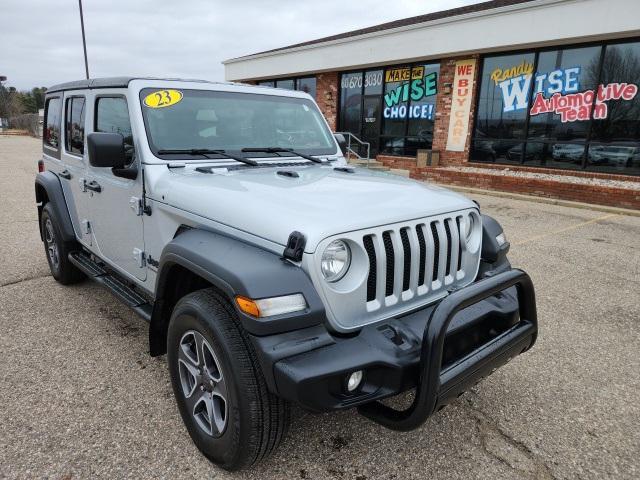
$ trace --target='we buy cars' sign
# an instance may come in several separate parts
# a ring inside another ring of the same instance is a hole
[[[472,86],[475,73],[476,63],[474,59],[456,61],[451,106],[447,144],[446,149],[449,151],[464,151],[469,127],[469,119],[471,107],[472,95]]]

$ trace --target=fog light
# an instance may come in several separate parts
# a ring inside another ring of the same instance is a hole
[[[359,387],[361,382],[363,378],[363,373],[360,369],[359,371],[352,372],[348,379],[347,384],[347,389],[350,393],[354,391]]]

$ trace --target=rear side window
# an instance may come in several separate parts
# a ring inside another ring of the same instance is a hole
[[[45,123],[43,131],[43,138],[44,144],[57,150],[60,144],[61,104],[61,99],[58,97],[48,98],[45,105]]]
[[[125,149],[125,154],[129,160],[133,160],[134,154],[134,147],[130,121],[126,100],[121,97],[98,97],[96,101],[95,128],[95,132],[119,133],[124,137]]]
[[[71,97],[66,100],[65,113],[65,147],[67,152],[82,155],[84,152],[84,142],[85,130],[84,126],[85,114],[85,97]]]

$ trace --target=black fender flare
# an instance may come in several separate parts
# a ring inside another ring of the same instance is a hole
[[[38,219],[40,220],[43,207],[46,199],[52,205],[56,215],[64,241],[76,241],[75,234],[60,180],[51,170],[36,174],[35,183],[35,194],[38,205]],[[41,229],[40,221],[39,225],[41,240],[43,237],[43,233]],[[42,194],[42,189],[46,194],[46,198]]]
[[[300,267],[269,251],[222,234],[196,228],[184,230],[165,246],[160,257],[156,282],[156,298],[150,326],[151,351],[162,346],[156,343],[164,338],[170,315],[163,306],[165,300],[170,295],[172,267],[178,266],[202,278],[215,287],[228,298],[245,330],[251,334],[261,336],[299,329],[323,323],[326,319],[324,306],[309,277]],[[234,300],[237,295],[257,299],[287,295],[303,293],[308,307],[303,311],[258,319],[248,315],[239,310]]]
[[[503,233],[503,228],[497,220],[487,214],[482,214],[482,227],[483,225],[481,257],[477,278],[479,279],[489,275],[502,272],[511,268],[507,255],[510,249],[510,244],[507,240],[500,246],[496,237]]]

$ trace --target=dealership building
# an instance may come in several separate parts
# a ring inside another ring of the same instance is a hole
[[[406,170],[411,177],[444,183],[640,209],[640,0],[496,0],[405,19],[224,61],[226,79],[279,88],[303,90],[314,96],[332,130],[351,134],[350,143],[355,154],[373,159],[373,167]]]

